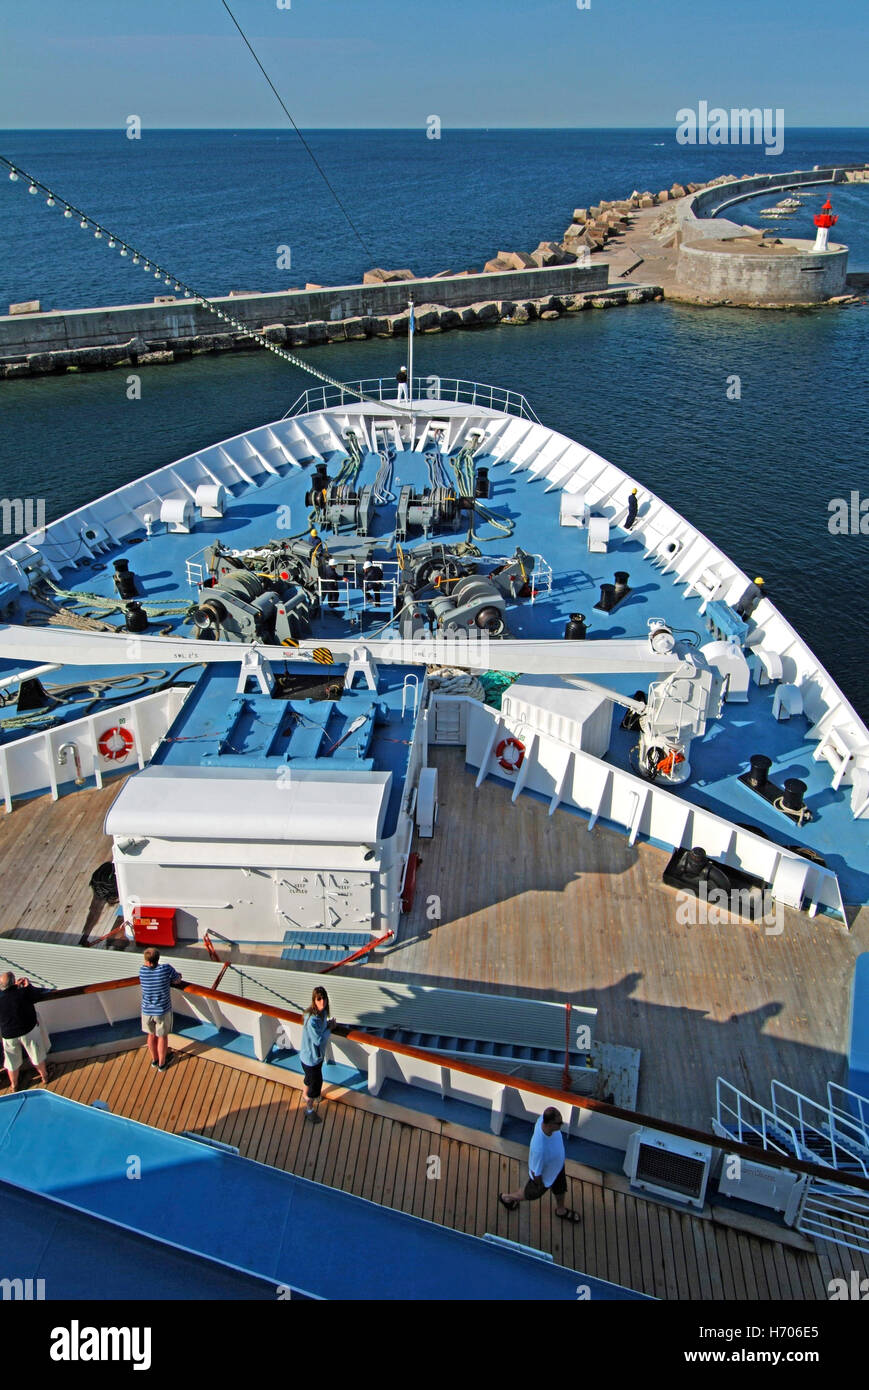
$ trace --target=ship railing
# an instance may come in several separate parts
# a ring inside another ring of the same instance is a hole
[[[716,1082],[716,1111],[717,1131],[720,1135],[731,1134],[737,1143],[763,1149],[766,1154],[797,1155],[799,1151],[797,1137],[791,1125],[725,1080],[719,1077]]]
[[[869,1255],[869,1192],[857,1190],[851,1184],[813,1176],[804,1190],[794,1227],[804,1235],[848,1248]],[[851,1292],[850,1297],[865,1297],[865,1293]]]
[[[343,613],[350,613],[356,610],[376,612],[388,610],[390,623],[396,606],[400,579],[400,566],[397,561],[379,560],[378,564],[383,572],[383,580],[373,580],[365,579],[361,561],[344,562],[343,573],[335,579],[317,578],[316,587],[322,608],[330,605],[330,599],[334,601],[331,606],[340,607]]]
[[[352,1026],[338,1025],[330,1042],[344,1063],[367,1075],[369,1092],[376,1096],[387,1079],[491,1108],[491,1130],[498,1135],[508,1116],[531,1122],[551,1104],[561,1109],[569,1133],[625,1151],[636,1130],[649,1129],[709,1147],[718,1160],[736,1156],[800,1178],[805,1185],[799,1211],[792,1219],[800,1230],[855,1249],[869,1249],[869,1178],[850,1173],[844,1181],[831,1178],[830,1169],[782,1149],[769,1148],[760,1154],[756,1136],[760,1131],[748,1118],[745,1110],[755,1104],[730,1087],[735,1099],[734,1112],[740,1121],[738,1135],[730,1129],[711,1133],[610,1104],[561,1086],[542,1083],[461,1058],[371,1034]],[[281,1024],[294,1026],[291,1042],[298,1047],[304,1016],[297,1010],[183,980],[173,987],[181,996],[175,1014],[187,1007],[194,1017],[210,1021],[213,1027],[239,1030],[239,1014],[252,1016],[245,1028],[252,1038],[256,1060],[265,1065]],[[126,990],[129,998],[114,1006],[98,1001],[110,1027],[138,1013],[140,984],[135,976],[57,989],[40,1002],[40,1010],[52,1011],[60,1004],[66,1030],[74,1032],[81,1027],[81,1016],[63,1009],[62,1001]],[[52,1032],[59,1059],[63,1054],[63,1030]],[[217,979],[222,979],[227,967],[225,962]],[[175,956],[175,965],[183,967],[183,960]]]
[[[205,554],[208,547],[204,547],[185,560],[186,576],[188,587],[196,591],[200,589],[209,575],[209,567],[205,560]]]
[[[414,376],[412,384],[412,401],[424,404],[431,401],[478,406],[523,418],[539,424],[539,419],[522,393],[485,383],[429,375],[424,377]],[[390,404],[398,404],[397,383],[395,377],[362,379],[346,383],[340,387],[328,385],[306,389],[282,418],[287,418],[358,403],[361,394],[367,398]]]
[[[862,1147],[865,1155],[865,1143],[856,1125],[852,1123],[849,1134],[843,1132],[845,1122],[840,1122],[837,1136],[831,1111],[778,1080],[772,1080],[771,1091],[773,1113],[789,1124],[796,1134],[803,1156],[814,1156],[820,1162],[840,1171],[857,1170],[869,1177],[865,1160],[858,1151]],[[828,1153],[830,1157],[824,1157],[818,1152],[819,1147]]]
[[[845,1123],[850,1130],[855,1128],[862,1137],[862,1141],[869,1149],[869,1098],[836,1083],[828,1082],[827,1093],[830,1113],[834,1127],[839,1123]]]
[[[534,566],[531,588],[531,604],[542,594],[551,595],[553,580],[553,571],[551,566],[540,553],[533,554]]]

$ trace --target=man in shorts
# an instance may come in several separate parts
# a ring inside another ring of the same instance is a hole
[[[538,1200],[546,1190],[551,1191],[556,1199],[556,1215],[561,1219],[577,1224],[581,1219],[579,1213],[567,1207],[564,1200],[567,1189],[565,1170],[565,1151],[562,1130],[563,1119],[556,1107],[547,1107],[535,1124],[529,1154],[529,1180],[522,1189],[512,1193],[501,1193],[499,1199],[508,1211],[516,1210],[523,1200]]]
[[[17,1091],[20,1067],[25,1053],[38,1073],[42,1084],[47,1084],[48,1072],[45,1060],[47,1050],[41,1026],[36,1014],[35,1003],[51,994],[51,990],[34,988],[26,978],[17,981],[11,972],[5,972],[0,977],[0,1034],[3,1046],[4,1062],[12,1092]]]
[[[142,1028],[148,1039],[148,1047],[151,1057],[151,1066],[161,1072],[165,1071],[168,1064],[168,1038],[172,1030],[173,1019],[171,1003],[171,986],[183,978],[169,963],[160,964],[160,954],[156,947],[148,947],[144,953],[144,963],[138,974],[142,991]]]

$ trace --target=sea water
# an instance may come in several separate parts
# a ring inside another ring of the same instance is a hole
[[[830,532],[834,499],[869,498],[865,443],[869,430],[866,372],[869,314],[866,306],[786,312],[691,308],[667,303],[579,313],[554,322],[416,337],[415,373],[495,383],[524,393],[543,422],[583,441],[662,495],[751,574],[764,577],[770,594],[865,718],[869,718],[869,672],[865,660],[869,534]],[[371,254],[363,249],[293,136],[283,132],[145,132],[137,143],[118,132],[16,132],[0,137],[1,151],[207,294],[352,282],[370,265],[407,266],[419,274],[481,266],[500,249],[532,249],[541,238],[561,238],[575,207],[691,179],[864,160],[869,142],[861,131],[790,132],[781,160],[761,160],[761,149],[677,145],[672,131],[443,131],[441,141],[426,141],[425,132],[311,132],[308,137]],[[283,414],[312,379],[263,351],[141,369],[141,399],[129,399],[126,370],[0,382],[0,485],[6,497],[43,496],[51,518],[184,454]],[[143,301],[165,288],[16,184],[5,181],[0,189],[0,304],[35,296],[54,308]],[[344,379],[394,374],[406,351],[399,341],[374,340],[303,351],[304,360]],[[869,186],[846,185],[831,191],[840,220],[833,235],[850,246],[850,269],[869,269]],[[778,233],[808,236],[823,196],[810,199]],[[758,224],[757,209],[779,200],[766,195],[731,215]],[[275,266],[280,245],[291,247],[292,270]]]

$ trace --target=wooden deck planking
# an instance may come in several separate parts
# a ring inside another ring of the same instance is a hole
[[[865,944],[865,913],[850,937],[827,921],[788,914],[781,939],[748,924],[688,928],[675,923],[672,895],[659,884],[660,853],[643,846],[629,851],[622,838],[566,814],[547,819],[545,806],[527,797],[510,806],[508,790],[489,782],[477,794],[456,750],[437,750],[446,813],[436,836],[424,845],[418,903],[406,921],[398,951],[360,972],[375,978],[403,978],[405,964],[428,982],[563,998],[600,1007],[599,1036],[642,1047],[640,1106],[707,1128],[718,1071],[757,1095],[763,1071],[810,1091],[806,1078],[835,1076],[836,1047],[812,1047],[811,1037],[835,1038],[848,1009],[843,1007],[854,956]],[[539,1246],[574,1268],[667,1297],[826,1298],[829,1279],[868,1273],[864,1257],[828,1244],[811,1257],[614,1191],[605,1184],[571,1177],[568,1198],[584,1216],[575,1228],[556,1220],[550,1198],[508,1216],[496,1195],[524,1181],[524,1166],[513,1157],[427,1129],[333,1101],[322,1106],[323,1125],[309,1124],[297,1089],[200,1056],[195,1044],[162,1076],[148,1067],[142,1048],[62,1066],[52,1087],[85,1105],[103,1099],[113,1110],[171,1130],[192,1129],[237,1145],[244,1154],[479,1235],[488,1230]],[[51,926],[74,924],[69,938],[77,940],[91,905],[90,872],[109,855],[101,823],[121,784],[117,780],[99,792],[89,790],[51,802],[26,803],[0,823],[0,881],[5,887],[4,934],[51,935]],[[463,819],[519,829],[521,842],[505,876],[503,859],[465,847],[457,832]],[[445,891],[441,925],[424,922],[425,895],[446,883],[470,896],[469,913],[451,916]],[[442,1157],[442,1177],[426,1178],[427,1155]],[[73,878],[65,873],[68,864],[82,865]]]
[[[826,1298],[830,1278],[850,1279],[851,1268],[865,1278],[868,1262],[855,1252],[824,1243],[813,1256],[617,1191],[598,1181],[570,1174],[568,1199],[584,1217],[577,1227],[556,1219],[552,1197],[522,1207],[510,1216],[498,1205],[498,1191],[519,1186],[525,1165],[491,1146],[438,1134],[407,1119],[382,1116],[354,1104],[331,1101],[321,1107],[323,1126],[305,1122],[302,1096],[296,1088],[198,1055],[199,1048],[183,1050],[166,1074],[153,1071],[142,1048],[58,1066],[51,1088],[84,1104],[104,1098],[115,1112],[176,1131],[192,1128],[238,1146],[247,1157],[267,1153],[277,1166],[428,1219],[480,1236],[489,1230],[529,1245],[536,1233],[539,1247],[570,1268],[664,1298],[735,1298],[754,1301]],[[428,1179],[425,1159],[439,1150],[444,1160],[440,1179]]]
[[[87,924],[91,923],[91,934],[98,937],[113,926],[114,908],[95,902],[89,882],[93,870],[111,857],[111,840],[102,832],[106,814],[123,783],[123,778],[114,778],[101,789],[87,788],[63,795],[54,803],[44,796],[16,803],[13,813],[0,818],[0,883],[4,900],[3,935],[51,940],[64,944],[77,944]]]
[[[416,906],[402,921],[397,948],[354,971],[375,979],[405,979],[574,1001],[599,1007],[599,1037],[641,1048],[639,1109],[707,1129],[718,1074],[762,1100],[774,1076],[820,1099],[830,1078],[843,1080],[850,981],[858,950],[869,948],[869,913],[862,913],[850,934],[828,920],[786,911],[782,936],[767,936],[762,926],[741,922],[696,927],[676,922],[676,895],[659,881],[666,854],[646,845],[628,847],[624,836],[598,826],[589,834],[584,818],[562,811],[548,818],[546,805],[526,795],[511,804],[509,787],[490,779],[476,790],[460,749],[432,748],[430,761],[438,767],[441,816],[435,837],[418,845],[423,857]],[[89,885],[91,870],[110,856],[110,842],[102,830],[105,815],[123,782],[116,778],[100,790],[87,788],[53,802],[44,797],[19,804],[11,816],[0,817],[0,884],[4,901],[3,934],[77,942],[94,904]],[[431,892],[441,895],[442,921],[428,921],[425,902]],[[99,936],[113,924],[113,911],[97,904],[100,915],[91,935]],[[488,853],[480,827],[490,826],[502,853]]]
[[[719,1074],[763,1100],[774,1076],[820,1100],[830,1079],[844,1080],[850,982],[857,953],[869,947],[869,913],[862,913],[850,933],[831,920],[784,910],[782,935],[767,934],[764,925],[739,920],[701,926],[676,921],[677,895],[660,881],[667,854],[648,845],[627,846],[625,836],[599,826],[589,834],[584,818],[562,811],[549,818],[545,804],[525,795],[511,804],[509,787],[489,778],[478,790],[458,748],[432,748],[429,761],[438,768],[441,813],[435,836],[416,845],[422,856],[415,906],[402,920],[396,947],[352,971],[366,976],[566,1000],[599,1008],[599,1037],[641,1049],[639,1110],[707,1130]],[[432,923],[425,912],[432,893],[441,895],[442,920]],[[489,840],[502,852],[489,853]]]

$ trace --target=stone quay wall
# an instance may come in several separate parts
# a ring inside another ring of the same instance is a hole
[[[608,290],[608,266],[568,264],[543,268],[264,294],[233,295],[209,301],[273,343],[293,348],[373,337],[405,336],[408,328],[408,296],[413,295],[418,333],[560,317],[563,312],[588,307],[610,307],[612,303],[638,302],[655,296],[655,287],[621,286]],[[166,362],[204,352],[259,348],[249,336],[218,319],[197,301],[166,298],[162,303],[0,316],[0,377],[13,377]]]
[[[668,296],[700,304],[774,308],[827,303],[847,295],[848,246],[830,243],[824,252],[814,252],[811,240],[778,235],[773,227],[757,231],[716,214],[760,193],[773,194],[804,187],[864,180],[864,167],[830,165],[810,170],[754,176],[720,182],[694,193],[677,207],[678,247],[674,292]]]
[[[803,304],[819,304],[846,294],[848,247],[830,244],[825,252],[812,252],[813,241],[788,239],[793,253],[776,256],[758,249],[734,251],[722,245],[709,242],[682,245],[679,250],[678,269],[678,290],[698,302],[728,303],[738,306],[780,307]]]

